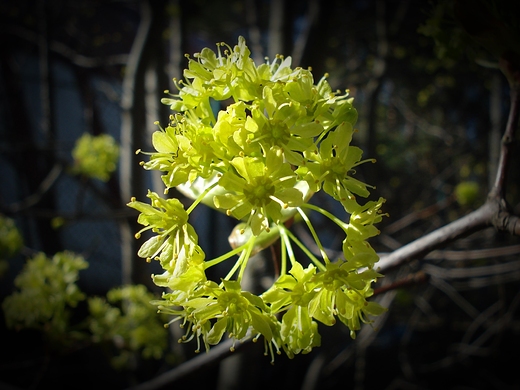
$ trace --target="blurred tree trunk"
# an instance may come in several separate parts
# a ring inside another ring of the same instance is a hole
[[[142,1],[141,6],[141,20],[128,61],[123,82],[121,140],[121,159],[120,172],[121,194],[123,203],[127,203],[131,197],[135,197],[139,200],[146,202],[147,188],[153,188],[145,171],[139,164],[143,157],[134,153],[140,148],[149,149],[152,128],[148,125],[160,119],[158,101],[160,101],[159,92],[164,90],[167,85],[165,71],[166,58],[164,54],[164,39],[163,34],[167,25],[166,0],[157,1]],[[122,222],[120,227],[122,246],[122,284],[137,283],[143,284],[151,288],[155,287],[150,278],[151,273],[148,264],[136,255],[141,242],[136,240],[134,236],[139,229],[135,215],[128,220]]]
[[[50,22],[47,2],[41,1],[39,5],[41,7],[40,30],[39,53],[41,110],[40,127],[44,142],[44,149],[40,156],[38,164],[33,164],[31,170],[36,169],[36,181],[30,181],[30,194],[35,193],[41,182],[52,168],[55,163],[55,155],[54,150],[56,137],[55,134],[55,97],[53,91],[53,83],[49,45]],[[60,242],[59,237],[51,227],[51,220],[38,218],[36,223],[41,241],[41,248],[47,253],[54,253],[62,249]],[[53,210],[57,207],[52,191],[45,195],[40,201],[39,206]]]
[[[45,178],[52,167],[52,154],[47,150],[41,151],[33,140],[39,139],[32,131],[35,125],[28,119],[32,116],[22,92],[20,75],[17,70],[16,61],[12,50],[7,49],[0,51],[0,67],[6,95],[10,97],[4,112],[9,115],[3,119],[19,131],[7,131],[5,142],[9,145],[16,145],[13,149],[4,151],[6,158],[11,162],[16,174],[16,181],[17,185],[13,195],[18,199],[23,199],[37,192],[40,184]],[[2,204],[2,212],[9,214],[13,211],[28,215],[27,220],[31,220],[31,226],[23,226],[26,232],[25,239],[25,245],[30,247],[37,248],[48,253],[54,253],[60,250],[61,246],[59,236],[51,229],[49,220],[35,217],[32,221],[30,210],[9,210],[8,205]],[[52,209],[54,202],[52,195],[48,193],[40,199],[38,205],[42,207]]]
[[[284,53],[284,35],[284,25],[288,24],[286,20],[284,24],[285,12],[285,0],[271,2],[269,16],[267,56],[273,61],[276,55]]]
[[[307,10],[301,30],[294,41],[294,45],[292,50],[293,66],[302,66],[302,60],[306,51],[311,36],[316,33],[316,25],[319,20],[320,8],[319,0],[308,0],[307,5]],[[324,63],[323,59],[319,59],[312,59],[308,65],[314,69],[313,63]],[[315,74],[315,77],[321,78],[321,74]],[[320,43],[319,47],[321,47]]]
[[[366,99],[365,110],[365,117],[367,121],[366,131],[364,134],[364,153],[368,158],[376,158],[377,130],[378,119],[377,110],[379,103],[379,95],[382,88],[387,66],[386,62],[388,53],[388,44],[387,27],[385,19],[386,9],[384,0],[378,0],[376,3],[376,15],[375,19],[377,42],[377,51],[374,60],[371,77],[365,89]],[[371,169],[367,174],[367,183],[376,183],[376,178],[370,175]]]

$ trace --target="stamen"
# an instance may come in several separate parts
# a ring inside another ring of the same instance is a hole
[[[270,195],[269,198],[274,201],[281,205],[282,207],[282,208],[286,209],[288,208],[288,204],[284,202],[278,198],[277,199],[274,195]]]

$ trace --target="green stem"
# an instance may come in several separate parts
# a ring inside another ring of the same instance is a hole
[[[292,265],[296,260],[292,248],[291,243],[286,231],[286,227],[280,228],[281,246],[281,265],[280,276],[287,274],[287,255],[288,253]]]
[[[243,262],[248,260],[250,254],[254,246],[255,241],[256,237],[252,236],[247,242],[231,252],[237,253],[237,249],[240,249],[242,252],[239,258],[235,264],[225,277],[224,280],[229,280],[236,271],[241,267]],[[241,269],[239,277],[237,280],[240,281],[241,276],[244,271]]]
[[[211,260],[205,262],[204,264],[204,268],[206,269],[211,267],[222,262],[235,255],[245,250],[246,249],[249,242],[245,242],[247,243],[243,244],[236,248],[218,257]]]
[[[299,207],[304,207],[320,213],[331,220],[332,221],[336,224],[346,233],[347,233],[348,226],[349,225],[328,211],[318,206],[312,204],[306,203]]]
[[[320,251],[321,255],[326,264],[330,263],[330,261],[322,244],[311,222],[307,216],[299,206],[297,209],[303,220],[304,220],[308,227]]]
[[[218,183],[218,181],[212,184],[204,190],[190,206],[186,211],[188,215],[192,212],[195,208],[203,199]]]
[[[287,229],[286,233],[290,239],[298,245],[298,246],[307,256],[316,266],[320,271],[326,271],[326,266],[316,258],[304,244],[292,233],[288,230]]]
[[[245,253],[244,257],[241,262],[239,274],[236,280],[240,283],[242,279],[244,273],[252,251],[256,240],[256,236],[252,236],[250,240],[250,244],[249,244]]]

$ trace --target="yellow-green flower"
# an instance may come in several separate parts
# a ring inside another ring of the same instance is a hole
[[[296,175],[289,164],[283,161],[283,151],[279,148],[274,147],[268,151],[265,159],[252,157],[237,157],[230,161],[235,170],[228,170],[219,181],[219,185],[229,191],[227,194],[215,196],[214,201],[217,208],[224,209],[228,215],[231,215],[238,219],[242,219],[247,216],[247,225],[251,227],[253,233],[256,237],[264,230],[269,231],[271,222],[280,223],[283,219],[282,208],[295,207],[301,204],[303,200],[303,193],[293,186],[296,184]]]
[[[151,199],[151,205],[133,199],[127,205],[141,212],[137,221],[145,227],[135,234],[137,239],[144,231],[151,230],[156,234],[143,243],[139,250],[138,255],[148,261],[157,258],[165,270],[171,270],[173,275],[177,275],[185,271],[188,263],[192,257],[204,258],[204,253],[197,243],[198,237],[194,229],[188,222],[188,215],[179,199],[164,199],[154,192],[149,191],[147,196]]]
[[[315,290],[316,294],[309,303],[309,313],[312,317],[326,325],[334,325],[336,321],[334,316],[338,316],[349,328],[353,332],[359,329],[359,323],[355,323],[353,318],[355,313],[356,318],[363,318],[364,307],[367,303],[365,298],[372,294],[370,287],[372,282],[382,276],[372,269],[367,269],[358,273],[357,268],[353,268],[349,262],[338,261],[338,262],[327,264],[326,270],[317,274],[313,280],[316,284]],[[371,310],[375,310],[375,306],[371,306]],[[351,315],[346,313],[354,313]]]
[[[379,232],[375,226],[382,218],[382,200],[360,204],[355,196],[367,197],[371,187],[354,178],[355,168],[363,162],[361,149],[350,144],[358,114],[348,92],[332,91],[325,74],[316,84],[311,69],[291,68],[291,57],[276,56],[275,60],[256,65],[243,37],[234,47],[219,42],[216,52],[207,47],[189,58],[183,81],[174,80],[179,91],[162,100],[175,112],[170,118],[168,126],[155,132],[152,137],[154,151],[143,165],[147,169],[161,171],[166,193],[172,186],[194,201],[186,211],[177,199],[164,199],[150,192],[151,206],[132,199],[129,205],[141,212],[137,221],[145,226],[138,234],[149,229],[156,234],[141,246],[139,255],[148,259],[158,258],[165,273],[153,276],[154,284],[171,290],[154,303],[162,313],[172,315],[187,330],[181,341],[197,340],[199,351],[201,342],[207,348],[219,342],[226,333],[236,339],[263,336],[271,355],[283,349],[290,358],[299,353],[307,353],[320,344],[318,321],[331,326],[338,318],[355,332],[368,315],[380,313],[380,307],[367,301],[372,292],[370,285],[381,275],[372,270],[379,257],[366,240]],[[187,221],[190,214],[201,202],[239,220],[230,237],[231,251],[206,261],[194,229]],[[271,288],[258,296],[242,290],[241,282],[250,257],[280,239],[280,275]],[[319,212],[338,225],[345,234],[342,260],[330,261],[307,212]],[[350,216],[347,221],[342,221],[328,211],[310,203],[312,196],[322,190],[341,203]],[[309,230],[322,256],[315,255],[289,229],[290,219],[298,214]],[[206,270],[225,261],[231,261],[230,270],[220,284],[207,279]],[[293,250],[295,244],[312,263],[304,268]]]
[[[320,144],[319,149],[319,153],[312,152],[305,155],[311,162],[304,166],[300,167],[297,171],[309,184],[313,190],[317,191],[322,187],[324,191],[343,204],[348,212],[352,212],[357,207],[357,203],[353,202],[356,194],[366,198],[369,194],[367,185],[352,177],[355,167],[364,162],[361,160],[362,152],[360,148],[350,145],[353,129],[351,124],[347,122],[343,122],[337,128],[330,132],[326,138]]]

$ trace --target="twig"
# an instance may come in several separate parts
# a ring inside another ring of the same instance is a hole
[[[511,213],[505,199],[506,174],[510,164],[511,150],[515,131],[518,124],[520,109],[520,80],[513,78],[519,74],[516,62],[503,60],[502,66],[506,68],[505,73],[510,83],[511,103],[508,120],[502,141],[500,156],[495,183],[488,196],[487,200],[481,207],[467,215],[412,242],[396,250],[380,261],[379,266],[381,270],[386,270],[413,259],[421,259],[430,252],[457,239],[489,226],[493,226],[499,230],[508,232],[513,235],[520,236],[520,218]]]
[[[49,50],[69,60],[71,63],[83,68],[92,68],[110,66],[125,65],[128,61],[128,54],[122,54],[96,58],[94,57],[88,57],[76,51],[72,48],[59,41],[49,41]],[[3,31],[11,36],[15,36],[33,44],[38,44],[40,35],[37,33],[28,29],[15,25],[3,25]]]
[[[49,190],[56,181],[60,175],[63,170],[63,166],[57,162],[47,175],[40,185],[35,193],[30,195],[24,199],[20,201],[7,206],[7,211],[9,212],[16,213],[29,208],[33,206],[39,202],[42,198]]]
[[[456,303],[464,312],[474,319],[478,317],[479,313],[477,309],[467,300],[452,286],[441,278],[432,277],[430,283],[435,287],[450,297],[452,301]]]
[[[425,259],[433,259],[453,261],[474,260],[493,257],[493,258],[514,255],[520,253],[520,245],[513,245],[509,246],[484,249],[464,250],[436,250],[425,256]]]
[[[514,133],[518,124],[520,105],[520,86],[512,85],[510,91],[511,106],[507,124],[502,141],[501,150],[496,178],[493,190],[496,194],[502,198],[504,198],[507,172],[510,164],[511,148],[514,138]]]
[[[503,274],[520,270],[520,261],[513,261],[511,262],[486,266],[467,268],[469,267],[461,268],[448,269],[441,267],[435,266],[431,264],[427,264],[423,267],[423,271],[428,274],[439,278],[446,279],[471,278]]]
[[[389,291],[422,283],[428,280],[428,275],[424,272],[420,271],[415,273],[407,275],[407,276],[397,280],[384,286],[374,289],[373,296],[379,295],[385,293]]]
[[[208,353],[201,354],[170,370],[150,380],[129,389],[134,390],[151,390],[158,389],[166,385],[170,385],[177,380],[218,362],[234,353],[230,349],[233,345],[233,340],[229,339],[212,348]],[[235,352],[249,344],[250,344],[250,339],[234,345]]]
[[[469,214],[416,240],[398,249],[381,259],[378,264],[379,269],[382,271],[398,266],[403,263],[415,259],[422,259],[426,254],[439,247],[490,225],[494,210],[490,202],[486,202],[483,206]]]
[[[393,234],[399,231],[420,219],[423,219],[435,214],[451,205],[456,198],[453,196],[449,196],[436,203],[425,208],[411,213],[385,227],[384,232],[386,234]]]

